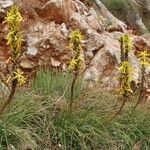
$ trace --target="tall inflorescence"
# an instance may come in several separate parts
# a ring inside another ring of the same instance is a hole
[[[146,68],[150,66],[150,60],[149,62],[150,57],[150,53],[146,50],[142,51],[141,51],[138,56],[140,61],[141,67],[141,76],[140,89],[139,98],[137,104],[136,103],[135,108],[138,106],[144,97],[144,93],[146,89],[146,84],[145,86],[146,82]]]
[[[23,20],[21,15],[17,6],[13,5],[10,10],[7,14],[5,21],[7,23],[9,30],[8,34],[7,35],[7,43],[10,47],[11,51],[11,55],[10,58],[13,64],[12,71],[12,81],[15,82],[19,83],[20,85],[24,84],[25,80],[25,77],[23,76],[23,72],[20,71],[18,65],[18,61],[21,54],[21,48],[23,40],[22,34],[20,30],[21,24],[21,23]]]
[[[132,49],[132,42],[129,35],[127,34],[126,34],[121,37],[121,63],[119,68],[120,78],[120,91],[122,102],[122,104],[119,110],[118,110],[113,118],[119,114],[120,114],[127,101],[129,97],[132,92],[131,86],[132,76],[133,69],[132,66],[129,61],[129,55]]]
[[[73,72],[76,71],[80,71],[84,63],[84,58],[82,54],[83,48],[82,50],[82,45],[81,41],[83,40],[83,37],[79,29],[77,29],[73,31],[72,32],[70,35],[70,39],[69,48],[72,50],[73,54],[73,58],[72,58],[70,63],[69,66],[69,70],[72,70]]]
[[[69,105],[70,110],[72,110],[74,91],[75,84],[77,79],[84,64],[84,58],[82,53],[83,49],[82,43],[83,37],[79,29],[75,29],[77,30],[72,31],[70,35],[70,39],[69,46],[70,49],[73,53],[73,58],[72,58],[70,63],[69,66],[69,71],[70,69],[73,73],[73,78],[71,86],[71,90],[70,103],[70,107]]]
[[[19,66],[19,58],[21,55],[21,48],[23,40],[22,34],[20,30],[21,27],[22,17],[17,6],[15,6],[15,5],[11,7],[7,14],[7,17],[5,19],[5,23],[7,23],[9,32],[8,33],[6,39],[7,39],[7,43],[10,47],[11,51],[11,55],[9,60],[12,62],[12,67],[11,71],[12,73],[10,78],[8,79],[11,80],[11,87],[10,96],[9,94],[8,98],[0,110],[0,114],[1,116],[3,112],[6,108],[11,102],[13,99],[16,89],[17,85],[19,84],[21,85],[25,83],[25,78],[22,71],[20,70],[18,64]]]
[[[121,52],[122,50],[121,59],[121,65],[119,69],[120,75],[120,89],[122,96],[126,98],[127,96],[128,98],[128,95],[132,93],[132,90],[130,84],[131,86],[132,77],[132,73],[133,69],[132,66],[129,61],[129,53],[132,49],[132,42],[128,34],[127,34],[121,37]]]

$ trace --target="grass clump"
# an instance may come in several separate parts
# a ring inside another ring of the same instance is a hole
[[[92,150],[105,149],[109,150],[124,149],[131,150],[137,146],[143,150],[148,150],[150,146],[150,127],[149,106],[143,105],[142,109],[139,108],[135,110],[132,109],[134,105],[133,101],[127,104],[124,108],[121,115],[118,116],[110,122],[107,121],[111,118],[115,110],[119,108],[118,96],[113,93],[109,93],[104,90],[98,85],[92,89],[86,92],[80,97],[74,101],[74,109],[70,115],[70,110],[66,109],[67,102],[65,101],[65,97],[58,88],[54,89],[49,93],[41,92],[37,87],[42,88],[41,82],[36,82],[36,86],[31,89],[27,92],[20,92],[13,103],[11,110],[7,111],[0,123],[0,132],[1,138],[0,145],[2,150],[7,150],[10,146],[14,146],[18,150],[23,150],[24,147],[36,150],[44,150],[48,149],[61,150]],[[62,75],[63,86],[69,79]],[[58,78],[54,75],[51,78],[53,82]],[[44,80],[42,76],[40,76],[40,80]],[[43,74],[45,79],[47,77]],[[48,91],[45,88],[44,91]]]
[[[74,74],[69,72],[63,72],[59,70],[52,71],[44,69],[39,71],[38,71],[36,75],[36,79],[35,80],[31,82],[31,87],[33,90],[37,90],[41,92],[42,93],[47,94],[51,93],[51,95],[56,95],[54,94],[63,95],[66,100],[70,98],[70,93],[71,95],[70,88]],[[83,91],[85,87],[84,81],[83,81],[80,76],[77,80],[75,88],[74,97],[75,98],[79,97],[79,96]]]
[[[23,146],[29,146],[30,144],[30,147],[35,148],[36,146],[36,144],[34,140],[31,136],[30,133],[30,129],[27,128],[27,121],[31,119],[32,117],[40,114],[40,110],[42,109],[42,101],[37,102],[35,98],[32,96],[33,92],[27,93],[21,92],[16,98],[14,102],[12,104],[11,109],[8,110],[7,113],[4,114],[2,119],[0,121],[0,150],[16,149],[18,150],[20,145],[23,144],[25,145]],[[36,102],[36,106],[35,104]]]

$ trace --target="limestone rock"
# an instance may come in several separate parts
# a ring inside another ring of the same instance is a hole
[[[5,12],[5,9],[13,5],[14,1],[15,0],[0,0],[0,12]]]
[[[119,40],[123,33],[127,33],[127,26],[122,22],[112,15],[100,1],[96,0],[96,5],[90,8],[86,7],[80,0],[51,0],[47,1],[39,0],[15,0],[18,2],[16,3],[20,8],[24,19],[23,25],[26,35],[25,39],[26,49],[23,53],[24,53],[24,57],[20,58],[21,65],[20,63],[21,68],[25,69],[35,70],[33,69],[39,66],[53,67],[61,67],[66,70],[72,56],[70,52],[67,47],[69,43],[69,33],[76,28],[79,28],[84,35],[85,38],[82,42],[84,46],[84,51],[85,59],[87,66],[84,75],[85,79],[93,82],[101,80],[105,86],[118,86],[118,80],[116,79],[118,75],[118,67],[120,63],[120,53],[121,53]],[[150,49],[149,36],[140,36],[131,35],[133,39],[136,51],[142,47]],[[137,83],[140,77],[140,66],[137,58],[133,52],[130,56],[130,61],[136,69],[134,73],[133,78]],[[5,1],[0,0],[0,9],[5,7],[9,7],[11,0],[6,0],[9,1],[6,6],[4,4]],[[106,29],[104,21],[110,19],[113,25],[109,25]],[[4,40],[3,36],[5,32],[0,30],[0,38],[2,42]],[[0,43],[0,47],[5,50],[6,48]],[[1,25],[2,30],[4,25]],[[2,62],[2,55],[0,60]]]
[[[134,38],[134,45],[137,51],[144,50],[150,50],[150,41],[149,43],[150,37],[145,35],[146,36],[138,36]]]
[[[93,8],[91,8],[88,13],[87,16],[87,21],[90,27],[95,30],[98,31],[98,30],[101,31],[102,26],[102,22],[101,21],[98,17],[97,13],[96,12]]]
[[[68,32],[66,28],[65,24],[58,25],[53,22],[47,23],[37,22],[36,24],[32,25],[29,29],[27,37],[27,46],[28,44],[27,53],[30,55],[34,55],[34,56],[38,53],[40,53],[39,49],[53,49],[57,51],[62,52],[66,49]]]
[[[104,39],[104,47],[103,47],[96,53],[89,66],[85,73],[85,79],[94,81],[98,81],[98,80],[103,78],[104,77],[109,77],[113,74],[117,67],[120,62],[120,45],[118,41],[114,39],[113,38],[113,37],[108,34],[110,33],[104,33],[99,40]],[[112,79],[113,78],[109,79],[112,80]],[[115,77],[114,80],[116,80]],[[108,80],[107,81],[108,83]]]
[[[46,21],[54,21],[58,23],[62,23],[67,21],[72,13],[73,11],[73,5],[71,0],[51,0],[47,1],[35,0],[23,0],[21,1],[17,0],[17,3],[24,12],[25,13],[27,13],[30,17],[31,18],[35,18],[39,17]]]
[[[104,47],[102,48],[96,53],[89,66],[85,73],[85,79],[88,80],[95,81],[102,80],[102,82],[106,85],[113,86],[117,86],[118,82],[117,78],[118,74],[118,68],[121,61],[120,59],[121,53],[120,47],[120,43],[117,39],[116,40],[112,34],[106,32],[102,35],[101,39],[104,39]],[[140,71],[140,64],[136,56],[132,53],[131,53],[129,58],[132,65],[134,69],[133,78],[133,79],[137,84],[140,77],[141,72]]]
[[[22,60],[20,64],[20,67],[23,69],[28,69],[32,70],[35,66],[35,65],[32,61],[25,59],[26,60]]]

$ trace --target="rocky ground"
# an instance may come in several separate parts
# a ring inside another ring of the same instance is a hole
[[[78,28],[82,31],[85,39],[83,40],[84,48],[84,53],[87,66],[84,74],[84,78],[92,83],[101,80],[104,86],[115,87],[118,83],[116,79],[118,73],[118,67],[120,63],[120,44],[119,40],[121,36],[125,33],[129,33],[133,41],[133,50],[130,56],[130,60],[135,69],[133,77],[135,83],[138,83],[140,76],[140,65],[137,56],[136,57],[137,51],[144,49],[150,50],[150,35],[146,34],[141,36],[135,35],[133,30],[129,29],[125,24],[113,16],[106,8],[101,2],[96,0],[96,3],[89,6],[87,6],[79,0],[17,0],[16,3],[19,7],[23,16],[24,20],[23,25],[24,36],[25,40],[23,48],[23,54],[20,60],[20,68],[24,69],[29,75],[33,72],[38,68],[42,66],[52,68],[61,68],[65,71],[72,55],[67,48],[68,43],[69,39],[69,34],[73,29]],[[11,64],[5,64],[9,57],[9,48],[6,44],[5,38],[7,31],[7,27],[3,23],[6,12],[9,8],[14,2],[14,0],[0,0],[0,72],[2,80],[8,78],[10,72]],[[147,70],[147,77],[150,78],[150,67]]]

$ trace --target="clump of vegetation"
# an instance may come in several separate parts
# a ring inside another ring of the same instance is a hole
[[[45,93],[43,94],[47,95],[51,93],[51,95],[57,95],[64,96],[66,102],[67,100],[67,103],[70,98],[70,86],[72,82],[72,73],[70,72],[64,72],[60,70],[51,71],[47,69],[41,69],[43,70],[39,70],[36,74],[36,78],[32,81],[31,82],[31,89],[34,90],[39,91],[39,93]],[[76,86],[74,88],[74,98],[78,98],[80,96],[84,89],[84,83],[82,79],[82,78],[79,77],[76,82]]]
[[[82,45],[81,40],[82,42],[83,37],[79,29],[77,29],[73,31],[72,32],[70,36],[70,42],[69,46],[70,48],[73,52],[73,57],[70,63],[69,68],[73,73],[73,79],[71,85],[71,91],[70,104],[69,109],[70,107],[70,111],[72,111],[72,108],[74,96],[74,88],[79,75],[80,75],[81,70],[83,67],[84,62],[84,58],[82,53],[83,49],[82,50]]]
[[[132,106],[135,104],[131,103],[124,108],[124,113],[108,123],[108,119],[114,110],[118,108],[116,105],[118,96],[113,93],[105,92],[98,85],[82,96],[82,100],[78,100],[74,105],[74,110],[71,114],[63,105],[67,105],[61,95],[48,93],[47,94],[40,92],[37,90],[30,90],[26,92],[22,91],[17,95],[16,100],[12,104],[12,109],[8,111],[3,118],[0,123],[0,133],[1,137],[0,146],[4,149],[8,149],[10,146],[16,149],[26,148],[35,149],[53,149],[68,150],[73,149],[78,150],[87,149],[91,149],[95,150],[100,149],[132,149],[139,143],[139,148],[144,149],[148,149],[150,145],[149,134],[150,129],[149,126],[150,121],[149,116],[149,110],[147,105],[143,106],[145,109],[138,109],[133,111]],[[68,78],[63,78],[66,83],[68,80]],[[42,87],[46,85],[37,85],[35,86]],[[55,75],[51,78],[55,81]],[[44,73],[43,75],[44,79],[46,78]],[[56,87],[55,91],[59,90]],[[50,76],[47,74],[47,78]]]
[[[33,96],[34,92],[34,91],[27,92],[21,91],[21,92],[16,94],[15,101],[12,102],[11,107],[8,111],[3,114],[3,118],[1,118],[0,123],[0,150],[16,150],[20,149],[24,147],[28,148],[29,147],[34,149],[38,146],[31,135],[31,132],[29,128],[28,127],[28,121],[31,121],[34,117],[35,116],[40,116],[43,108],[43,103],[44,103],[39,97],[37,101],[37,98]]]
[[[21,54],[21,47],[23,40],[22,35],[20,31],[21,21],[22,23],[22,18],[17,6],[12,6],[10,10],[7,14],[5,21],[7,23],[9,30],[9,32],[7,36],[7,43],[10,47],[11,49],[11,53],[10,60],[12,63],[12,71],[11,69],[12,74],[9,80],[11,80],[11,91],[6,101],[2,107],[0,109],[0,117],[1,117],[6,108],[10,105],[11,101],[12,101],[15,94],[18,83],[21,85],[25,83],[25,78],[22,71],[18,68],[19,61],[18,61]]]

